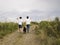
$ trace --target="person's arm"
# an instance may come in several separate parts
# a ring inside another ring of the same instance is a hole
[[[32,21],[30,17],[30,23]]]
[[[18,23],[19,19],[20,18],[16,18],[16,22]]]
[[[16,18],[17,20],[19,19],[17,18]]]
[[[23,22],[26,22],[26,19],[24,19]]]
[[[19,20],[19,17],[15,18],[18,20]]]

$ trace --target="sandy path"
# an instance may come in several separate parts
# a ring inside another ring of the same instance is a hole
[[[10,34],[4,37],[3,40],[0,40],[0,45],[39,45],[39,43],[37,43],[36,39],[36,35],[35,35],[33,26],[31,26],[30,31],[31,32],[24,34],[16,32],[18,31],[11,33],[13,34]],[[21,37],[21,35],[22,35],[22,36]]]

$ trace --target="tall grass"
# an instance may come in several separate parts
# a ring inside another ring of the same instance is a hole
[[[60,45],[60,22],[58,18],[54,18],[56,19],[53,21],[48,22],[50,21],[41,21],[38,25],[39,28],[34,29],[37,31],[35,31],[37,35],[38,39],[41,43],[41,45]]]
[[[9,22],[11,23],[1,23],[0,21],[0,38],[4,38],[2,37],[4,36],[15,31],[15,29],[16,31],[18,27],[17,23]]]

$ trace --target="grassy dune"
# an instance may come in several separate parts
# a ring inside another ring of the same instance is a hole
[[[53,21],[48,22],[50,21],[41,21],[40,23],[36,23],[34,24],[38,26],[35,27],[35,33],[37,36],[37,40],[41,42],[39,43],[42,45],[60,45],[60,22],[58,18],[57,18]]]
[[[13,32],[18,29],[18,27],[17,23],[11,23],[13,22],[7,23],[1,23],[0,21],[0,38],[4,38],[2,37],[8,34]]]
[[[18,44],[20,45],[20,42],[21,42],[21,44],[25,45],[26,44],[26,45],[29,44],[31,42],[31,44],[34,44],[35,45],[36,42],[41,45],[60,45],[60,22],[58,18],[55,18],[55,20],[54,21],[42,21],[40,23],[34,22],[31,23],[31,29],[30,29],[30,33],[27,33],[22,36],[21,40],[19,40],[20,39],[20,37],[19,37],[21,33],[18,34],[17,32],[13,33],[12,35],[9,36],[9,37],[7,37],[8,41],[7,42],[10,41],[9,44],[11,45],[10,42],[13,44],[13,43],[17,45]],[[18,24],[17,23],[12,23],[11,21],[10,23],[0,23],[0,39],[3,38],[5,35],[9,34],[15,31],[18,29]],[[11,42],[12,40],[8,40],[12,38],[14,40],[14,42]],[[25,23],[23,24],[23,28],[26,24]],[[19,41],[15,43],[15,41]],[[17,36],[14,38],[15,35]],[[27,42],[29,42],[28,44]],[[5,44],[4,42],[3,43]],[[13,36],[13,38],[12,37]],[[30,37],[28,38],[28,37]],[[15,40],[15,39],[17,39]],[[35,41],[37,41],[35,42]],[[23,43],[23,42],[25,42]],[[35,35],[35,36],[34,35]],[[22,40],[22,41],[21,41]],[[33,40],[33,41],[32,40]],[[7,44],[7,43],[6,44]],[[36,45],[37,45],[37,44]]]

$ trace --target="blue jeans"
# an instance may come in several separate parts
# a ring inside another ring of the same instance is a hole
[[[29,32],[30,26],[29,24],[26,25],[27,29],[27,32]]]

